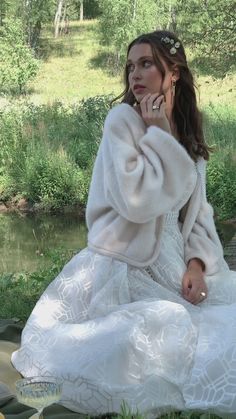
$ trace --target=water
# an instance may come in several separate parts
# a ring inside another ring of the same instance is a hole
[[[29,271],[29,273],[41,267],[45,267],[50,260],[47,256],[48,251],[61,249],[77,251],[85,247],[87,232],[84,220],[75,215],[68,214],[56,215],[44,215],[46,214],[34,215],[0,214],[0,273]]]
[[[48,250],[57,250],[61,249],[77,251],[85,247],[86,245],[87,232],[84,220],[75,215],[70,214],[54,215],[44,215],[46,214],[34,215],[0,214],[0,273],[28,271],[33,271],[50,263],[50,259],[47,255]],[[230,241],[234,234],[236,234],[236,225],[218,223],[217,226],[220,232],[221,238],[225,244]]]

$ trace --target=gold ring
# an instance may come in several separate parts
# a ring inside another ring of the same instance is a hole
[[[160,108],[160,106],[154,105],[152,106],[152,110],[159,110]]]

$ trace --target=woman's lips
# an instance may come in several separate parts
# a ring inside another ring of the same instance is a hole
[[[145,86],[139,85],[135,85],[133,88],[134,92],[137,93],[142,92],[145,88]]]

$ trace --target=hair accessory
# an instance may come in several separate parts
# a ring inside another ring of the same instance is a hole
[[[175,42],[175,40],[171,38],[167,37],[162,37],[161,40],[161,42],[166,44],[170,44],[170,54],[174,55],[177,51],[177,50],[180,46],[180,42]]]

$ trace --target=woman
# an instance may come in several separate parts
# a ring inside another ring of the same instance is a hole
[[[197,108],[192,76],[187,64],[183,46],[173,33],[157,31],[137,38],[129,45],[125,70],[125,91],[120,97],[123,101],[110,111],[105,121],[103,137],[96,160],[89,195],[86,216],[88,228],[88,247],[73,258],[46,290],[34,309],[23,331],[21,349],[12,355],[12,363],[24,376],[49,375],[62,377],[64,381],[62,404],[73,410],[93,415],[110,412],[120,412],[123,400],[133,412],[138,411],[152,418],[171,410],[198,409],[212,411],[218,414],[236,412],[236,339],[232,331],[236,330],[236,273],[229,270],[223,258],[223,251],[214,226],[212,207],[207,203],[205,189],[205,164],[210,152],[204,141],[200,115]]]

